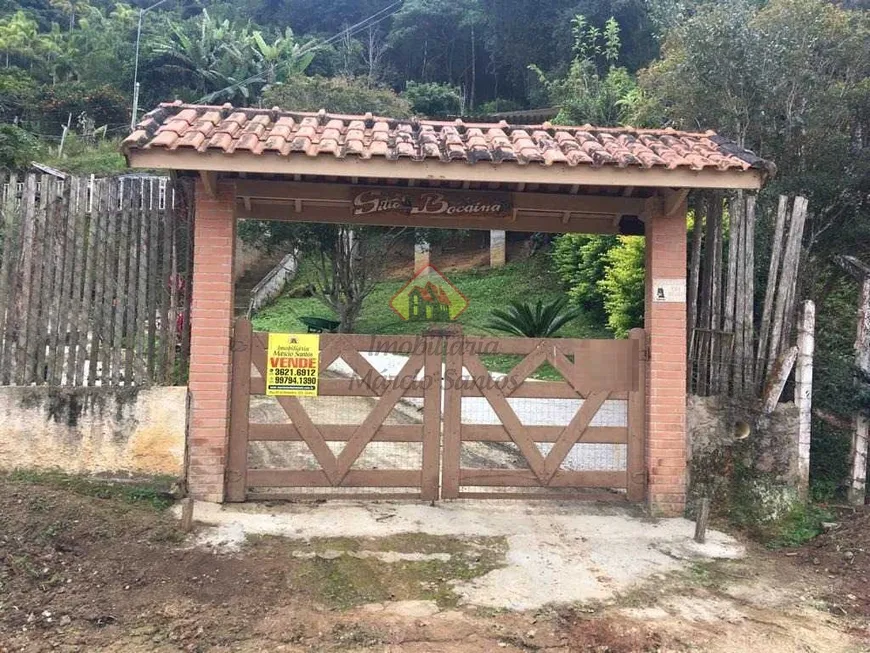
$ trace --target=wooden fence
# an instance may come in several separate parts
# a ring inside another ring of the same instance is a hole
[[[796,348],[792,346],[802,240],[807,213],[807,199],[800,197],[793,198],[780,197],[769,251],[755,252],[756,207],[754,195],[740,192],[727,200],[720,193],[707,193],[697,202],[689,257],[688,315],[689,337],[688,361],[689,365],[688,387],[691,393],[702,395],[761,396],[771,382],[788,375],[796,355]],[[755,321],[755,259],[767,260],[768,268],[765,294],[759,320]]]
[[[184,382],[189,344],[189,306],[192,241],[189,192],[163,178],[57,178],[50,175],[29,174],[0,178],[0,385],[135,386]]]

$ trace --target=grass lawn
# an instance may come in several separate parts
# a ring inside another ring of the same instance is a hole
[[[531,301],[555,299],[563,294],[557,279],[549,270],[547,256],[540,255],[524,260],[515,262],[495,270],[485,268],[452,273],[448,278],[469,301],[468,307],[456,320],[468,335],[507,335],[486,327],[493,309],[505,307],[512,300]],[[431,326],[430,322],[411,322],[401,319],[390,307],[390,300],[408,281],[385,280],[379,283],[366,299],[355,332],[367,334],[416,334]],[[306,327],[298,320],[299,315],[336,319],[335,314],[318,299],[313,297],[291,297],[285,294],[253,317],[253,325],[256,330],[291,333],[307,331]],[[607,330],[591,323],[582,316],[567,325],[557,334],[561,337],[584,338],[612,338]],[[523,356],[507,355],[487,355],[481,357],[488,369],[498,372],[508,372]],[[290,290],[303,286],[313,279],[314,270],[303,260],[299,273]],[[533,376],[537,378],[555,380],[562,377],[546,363]]]
[[[468,307],[456,320],[468,335],[505,335],[486,327],[493,309],[505,307],[511,300],[534,301],[541,299],[548,301],[563,295],[557,279],[549,270],[547,257],[539,255],[525,260],[511,263],[500,269],[478,269],[452,273],[449,279],[469,301]],[[365,301],[355,332],[367,334],[411,334],[418,333],[430,326],[429,322],[411,322],[401,319],[390,307],[390,299],[405,285],[406,281],[386,280],[379,283]],[[298,320],[298,316],[311,316],[336,319],[335,313],[315,297],[291,297],[285,294],[254,316],[253,323],[256,330],[280,332],[304,332],[307,328]],[[579,338],[607,338],[612,336],[603,328],[591,324],[582,316],[559,331],[559,336]],[[303,260],[299,274],[290,289],[306,284],[313,276],[313,270]]]

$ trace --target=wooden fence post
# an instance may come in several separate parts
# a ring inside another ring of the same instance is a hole
[[[798,490],[806,496],[809,486],[809,477],[811,430],[814,339],[815,317],[815,305],[811,300],[807,300],[803,302],[799,320],[797,341],[798,353],[795,375],[795,400],[799,413],[799,421],[797,445],[798,461]]]
[[[628,436],[626,460],[627,476],[627,500],[639,503],[645,499],[646,491],[646,422],[645,418],[646,410],[646,362],[647,350],[646,333],[643,329],[637,328],[630,331],[629,338],[637,343],[635,363],[636,375],[636,389],[629,393],[628,402]]]
[[[857,505],[865,504],[868,445],[868,435],[870,435],[870,421],[866,415],[859,412],[854,416],[854,428],[851,447],[850,464],[850,479],[848,491],[848,497],[850,502]],[[870,276],[865,276],[862,281],[858,309],[857,332],[855,344],[856,367],[866,376],[870,375]]]
[[[779,284],[766,364],[765,371],[765,377],[769,374],[776,360],[789,341],[791,317],[794,307],[794,297],[796,292],[797,276],[799,266],[801,245],[808,205],[807,199],[800,197],[796,197],[793,204],[790,227],[782,263],[782,270],[780,278],[786,282]]]
[[[422,334],[425,352],[424,369],[424,380],[425,384],[424,397],[423,430],[421,499],[434,502],[439,498],[439,474],[441,467],[440,455],[441,439],[441,417],[443,338],[440,334]]]
[[[765,370],[766,352],[769,340],[776,288],[779,284],[779,279],[786,219],[788,215],[788,196],[780,195],[774,230],[763,309],[760,326],[760,332],[755,366],[756,366],[755,386],[760,388],[765,382]]]
[[[225,499],[229,502],[242,502],[246,500],[247,478],[247,465],[249,422],[250,389],[253,334],[251,322],[245,318],[240,318],[235,323],[232,340],[232,370],[230,412],[230,429],[226,471]]]
[[[445,338],[446,355],[445,362],[445,380],[444,384],[442,442],[442,474],[441,497],[445,499],[459,498],[459,473],[461,453],[461,435],[462,385],[464,336],[458,329],[456,333]]]
[[[503,267],[506,262],[506,231],[502,230],[490,230],[490,267],[493,268]]]
[[[860,288],[857,312],[857,326],[854,346],[856,369],[867,378],[870,374],[870,267],[853,256],[839,255],[835,259],[838,265],[859,282]],[[863,505],[866,497],[866,485],[868,442],[870,434],[870,420],[862,413],[856,412],[852,421],[852,440],[850,450],[850,476],[847,494],[850,502],[856,505]]]
[[[744,393],[752,394],[755,390],[754,375],[754,261],[755,222],[756,218],[755,211],[756,199],[755,195],[750,193],[745,197],[744,218],[744,225],[745,235],[743,239],[744,251],[744,261],[743,306],[738,308],[744,315],[743,355],[744,359],[743,363],[744,375],[742,386]]]
[[[415,243],[414,248],[414,272],[416,273],[430,265],[430,243],[424,241]]]
[[[710,499],[707,497],[702,497],[700,501],[696,520],[696,524],[694,537],[694,541],[700,544],[706,543],[706,530],[709,519]]]
[[[18,385],[26,384],[26,375],[25,370],[27,363],[27,338],[29,330],[29,307],[32,294],[32,278],[34,247],[34,239],[36,184],[36,176],[29,173],[25,178],[21,200],[22,226],[22,246],[19,258],[20,262],[20,274],[21,284],[18,290],[18,299],[14,314],[16,325],[15,333],[17,334],[16,359],[12,374],[12,383]]]
[[[15,308],[14,298],[17,278],[16,273],[22,228],[21,214],[17,204],[17,176],[13,174],[3,180],[4,184],[0,189],[5,189],[5,194],[0,193],[0,211],[2,211],[4,235],[3,256],[0,266],[0,384],[11,383],[11,369],[14,359],[14,353],[12,331],[10,327]]]

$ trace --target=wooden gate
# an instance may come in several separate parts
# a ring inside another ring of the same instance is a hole
[[[226,500],[345,498],[555,498],[574,497],[643,500],[645,489],[644,442],[644,331],[635,329],[628,340],[590,340],[463,337],[459,332],[414,336],[321,335],[319,395],[311,398],[289,397],[265,398],[267,332],[253,332],[247,319],[235,323],[230,439],[226,478]],[[490,370],[516,358],[512,370],[501,375]]]
[[[233,379],[231,405],[230,442],[227,467],[226,496],[228,501],[264,498],[416,498],[431,500],[438,499],[442,357],[438,341],[427,337],[321,334],[319,394],[314,398],[274,397],[289,421],[252,422],[250,398],[265,395],[266,357],[268,333],[252,331],[250,321],[241,319],[236,322],[233,343]],[[366,448],[373,443],[392,443],[397,450],[403,442],[416,446],[413,455],[393,455],[396,463],[388,469],[356,466]],[[277,455],[278,467],[258,467],[250,445],[277,442],[301,444],[314,460],[298,456]],[[407,359],[395,375],[388,377],[376,370],[361,352],[373,352],[395,357],[407,351]],[[401,402],[409,423],[387,424],[388,418]],[[370,403],[371,411],[352,420],[354,403]],[[350,374],[330,373],[328,368],[340,358]],[[336,492],[335,488],[360,488],[352,493]],[[334,397],[326,409],[322,407]]]
[[[447,338],[443,427],[443,451],[442,498],[567,498],[643,500],[645,488],[644,453],[644,331],[636,328],[628,340],[598,340],[457,337]],[[471,467],[463,465],[463,447],[471,443],[499,443],[515,453],[513,464]],[[512,357],[519,360],[507,374],[495,374],[489,371],[481,358]],[[530,377],[544,365],[557,380],[539,380]],[[594,456],[588,447],[597,448]]]

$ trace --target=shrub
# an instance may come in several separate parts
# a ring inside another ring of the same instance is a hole
[[[645,245],[643,236],[618,236],[618,245],[607,251],[604,278],[597,284],[603,294],[608,326],[617,337],[626,337],[630,329],[642,326],[644,313]]]
[[[618,243],[616,236],[576,234],[564,234],[556,239],[552,250],[553,268],[566,290],[571,303],[583,309],[589,317],[597,323],[604,324],[606,320],[603,289],[598,285],[605,275],[606,253]]]
[[[432,82],[424,83],[409,81],[403,96],[410,104],[414,113],[425,117],[442,117],[458,115],[462,109],[462,97],[458,88],[451,85]]]
[[[130,120],[128,99],[118,90],[108,85],[94,87],[78,82],[64,82],[56,85],[43,87],[42,100],[38,109],[40,115],[35,118],[34,122],[39,122],[43,131],[50,133],[60,133],[60,126],[66,122],[70,113],[74,122],[83,113],[92,119],[96,127],[107,125],[111,127],[126,126]]]
[[[271,106],[276,105],[289,110],[304,111],[318,111],[324,108],[327,112],[352,114],[370,112],[376,115],[384,115],[396,118],[403,118],[411,115],[410,103],[390,89],[372,85],[360,79],[340,77],[334,78],[298,76],[283,83],[270,86],[264,93],[264,105]]]
[[[120,141],[115,139],[104,139],[91,143],[72,132],[67,135],[62,158],[54,154],[42,156],[42,161],[52,166],[77,175],[87,175],[92,174],[101,175],[122,173],[127,170],[126,160],[120,151]]]
[[[34,157],[37,150],[38,141],[32,134],[12,124],[0,124],[0,170],[10,170],[23,167],[29,164]]]

